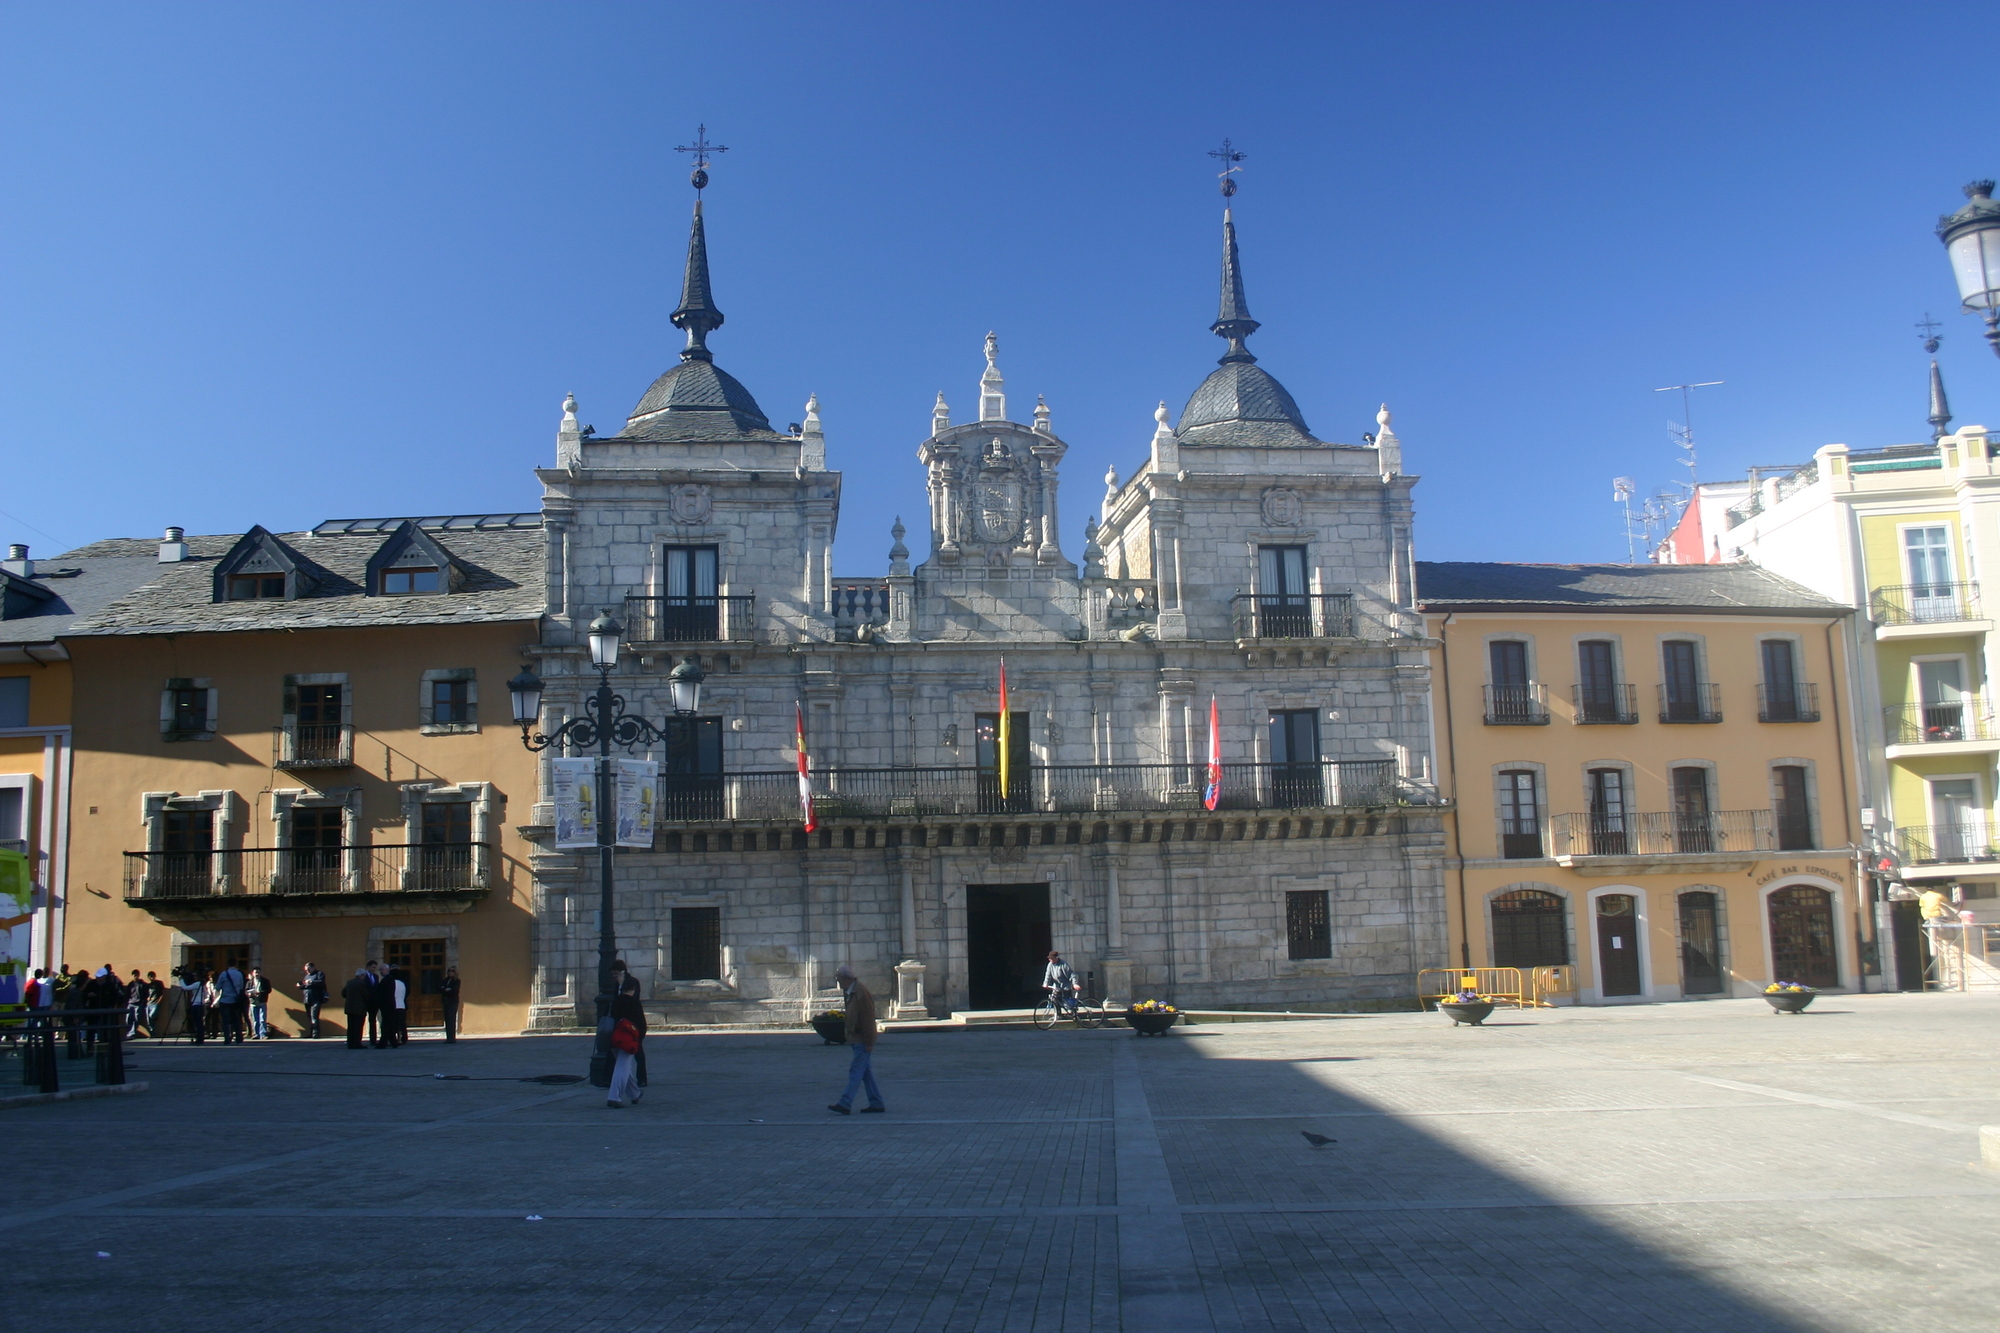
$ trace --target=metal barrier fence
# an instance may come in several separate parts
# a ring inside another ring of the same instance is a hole
[[[1926,970],[1926,989],[1957,990],[2000,988],[2000,923],[1937,920],[1925,923],[1924,928],[1930,944],[1930,957]]]
[[[60,1039],[68,1060],[94,1059],[94,1082],[103,1086],[126,1083],[123,1049],[127,1010],[123,1008],[62,1009],[58,1008],[0,1010],[0,1044],[21,1058],[23,1087],[32,1091],[50,1093],[61,1091],[57,1047]]]

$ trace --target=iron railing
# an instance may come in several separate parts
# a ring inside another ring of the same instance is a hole
[[[1550,721],[1546,684],[1532,682],[1518,685],[1485,685],[1485,705],[1484,720],[1486,725],[1547,725]]]
[[[1710,724],[1723,722],[1718,686],[1709,682],[1693,682],[1691,691],[1685,686],[1675,687],[1664,684],[1657,686],[1659,706],[1659,720],[1663,723],[1689,723]]]
[[[1978,584],[1969,582],[1889,586],[1874,589],[1871,595],[1871,618],[1878,624],[1887,626],[1951,622],[1980,619]]]
[[[1986,818],[1970,818],[1953,824],[1898,827],[1895,831],[1897,848],[1905,864],[1952,864],[2000,861],[2000,828]]]
[[[1576,723],[1633,725],[1639,721],[1635,686],[1629,684],[1603,685],[1576,684],[1572,689]]]
[[[1357,624],[1353,595],[1348,593],[1276,594],[1238,594],[1231,600],[1237,638],[1250,639],[1356,638]]]
[[[825,819],[1098,812],[1188,812],[1205,810],[1206,764],[1169,764],[1032,766],[1011,775],[1008,792],[1002,793],[996,771],[971,767],[833,768],[813,772],[815,813]],[[1399,782],[1394,760],[1346,760],[1292,764],[1224,763],[1216,808],[1228,811],[1322,807],[1378,808],[1431,803],[1430,794]],[[800,816],[798,781],[795,770],[663,777],[659,813],[665,822],[792,820]]]
[[[1980,700],[1968,698],[1957,702],[1899,705],[1885,709],[1886,731],[1892,744],[1908,745],[1965,741],[1988,741],[2000,739],[2000,728]]]
[[[1772,812],[1755,810],[1688,813],[1673,811],[1620,814],[1576,813],[1554,815],[1549,822],[1551,855],[1578,856],[1734,853],[1778,850]]]
[[[352,761],[353,727],[346,723],[299,723],[293,722],[274,729],[274,768],[293,769],[351,766]]]
[[[1781,687],[1777,689],[1761,684],[1757,687],[1759,721],[1768,723],[1817,722],[1821,720],[1817,699],[1817,685],[1795,681],[1788,690]]]
[[[754,635],[754,595],[689,595],[628,595],[624,600],[627,639],[637,643],[750,641]]]
[[[205,898],[209,896],[371,893],[483,889],[487,887],[492,848],[484,843],[432,843],[125,853],[125,897],[130,900]]]

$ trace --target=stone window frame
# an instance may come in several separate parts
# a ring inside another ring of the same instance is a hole
[[[215,740],[218,734],[219,690],[213,686],[211,678],[167,678],[161,692],[160,713],[160,733],[164,742],[194,742]],[[206,690],[205,719],[208,725],[204,729],[189,731],[176,730],[173,725],[175,712],[175,695],[179,690]]]
[[[421,676],[418,706],[419,730],[422,735],[480,734],[478,686],[478,675],[476,667],[426,669]],[[433,684],[442,681],[465,681],[468,685],[467,700],[472,719],[466,722],[442,723],[434,721]]]
[[[1527,880],[1510,882],[1485,891],[1481,899],[1480,910],[1482,915],[1486,966],[1497,967],[1492,912],[1492,904],[1497,898],[1519,890],[1534,890],[1553,894],[1564,902],[1563,918],[1565,938],[1565,955],[1569,961],[1558,965],[1570,968],[1573,975],[1580,967],[1578,950],[1584,937],[1577,920],[1577,896],[1570,889],[1548,881]]]
[[[505,798],[491,782],[480,781],[452,784],[430,781],[399,784],[404,828],[404,842],[413,847],[421,843],[423,807],[432,804],[467,803],[471,805],[472,875],[474,884],[485,885],[491,882],[493,848],[504,814]],[[406,868],[415,862],[415,857],[407,857]]]
[[[1272,975],[1279,978],[1343,976],[1353,964],[1342,956],[1338,902],[1335,895],[1338,885],[1333,876],[1307,872],[1275,875],[1270,878],[1265,902],[1271,915],[1265,919],[1270,922],[1269,945]],[[1294,958],[1290,956],[1288,893],[1306,891],[1326,892],[1331,950],[1330,956],[1322,958]]]
[[[163,979],[171,985],[188,963],[188,953],[191,948],[208,946],[247,945],[250,968],[261,970],[261,932],[257,930],[185,930],[175,929],[169,941],[168,977]]]
[[[1685,983],[1685,964],[1679,953],[1681,944],[1680,925],[1680,899],[1688,893],[1701,892],[1712,894],[1716,901],[1716,923],[1717,965],[1721,987],[1718,991],[1697,993],[1703,998],[1730,998],[1733,992],[1731,963],[1732,955],[1728,915],[1728,893],[1722,886],[1708,883],[1695,883],[1680,886],[1673,890],[1673,938],[1676,955],[1676,976],[1684,999],[1689,998]]]
[[[283,678],[282,713],[281,732],[284,750],[288,756],[296,753],[298,717],[298,687],[314,685],[341,685],[341,754],[351,763],[354,731],[354,695],[348,672],[287,673]]]
[[[448,969],[460,967],[459,930],[457,923],[426,925],[396,925],[371,927],[367,933],[366,956],[361,962],[375,961],[380,962],[385,951],[382,946],[389,940],[444,938],[445,944],[445,965]],[[346,975],[353,976],[351,969]]]
[[[1547,766],[1541,761],[1517,760],[1496,762],[1490,768],[1490,789],[1492,805],[1494,852],[1495,858],[1514,863],[1521,863],[1549,859],[1550,822],[1552,817]],[[1507,858],[1504,853],[1504,827],[1505,807],[1501,774],[1512,771],[1532,771],[1535,776],[1535,794],[1544,855],[1539,858]]]
[[[210,850],[218,854],[241,846],[244,802],[233,789],[202,790],[194,795],[184,795],[176,791],[152,791],[143,793],[141,799],[141,817],[146,852],[156,854],[164,850],[166,813],[205,810],[212,814]],[[232,882],[242,871],[231,857],[217,857],[211,871],[213,892],[227,892],[240,887]],[[243,941],[217,939],[194,941],[198,943],[238,943]]]
[[[271,818],[274,832],[272,845],[281,851],[293,846],[293,813],[294,809],[338,807],[342,809],[342,871],[345,887],[351,890],[359,889],[364,879],[369,855],[363,829],[363,791],[359,786],[319,790],[307,788],[278,788],[271,791]]]
[[[1501,642],[1519,643],[1524,645],[1528,680],[1531,685],[1541,683],[1544,679],[1540,672],[1537,635],[1529,631],[1497,631],[1481,636],[1481,647],[1482,683],[1488,686],[1494,685],[1491,648],[1494,643]]]
[[[1674,775],[1676,770],[1687,768],[1701,769],[1705,772],[1707,808],[1710,814],[1719,813],[1728,807],[1723,796],[1720,764],[1710,759],[1689,757],[1685,758],[1669,758],[1662,767],[1666,779],[1667,791],[1665,809],[1672,813],[1675,809],[1676,789]]]
[[[1801,767],[1805,773],[1807,812],[1815,844],[1824,843],[1827,832],[1822,816],[1822,807],[1817,763],[1812,758],[1797,756],[1783,756],[1766,759],[1766,794],[1761,806],[1771,812],[1774,844],[1777,834],[1779,788],[1775,770],[1781,767]],[[1929,823],[1930,813],[1927,789],[1925,795],[1925,823]],[[1981,776],[1980,786],[1983,799],[1990,784]],[[1936,774],[1923,774],[1925,782],[1934,777],[1948,775]],[[1793,850],[1826,850],[1817,847]]]
[[[1594,984],[1587,989],[1595,995],[1597,1004],[1608,1005],[1647,1003],[1656,1000],[1660,982],[1652,949],[1653,926],[1648,889],[1626,881],[1590,887],[1584,895],[1584,914],[1589,928],[1582,932],[1590,951],[1590,979]],[[1603,992],[1604,985],[1597,906],[1602,899],[1618,893],[1634,898],[1635,942],[1640,974],[1640,991],[1634,995],[1606,996]],[[1675,977],[1678,978],[1678,923],[1676,917]],[[1579,986],[1579,995],[1585,994],[1586,988]],[[1678,897],[1676,893],[1674,907],[1678,912]]]
[[[1770,683],[1765,674],[1764,644],[1768,641],[1783,641],[1792,644],[1794,681],[1799,693],[1799,705],[1803,711],[1805,690],[1810,681],[1805,635],[1792,631],[1774,630],[1758,632],[1755,637],[1751,673],[1760,689],[1767,691]]]

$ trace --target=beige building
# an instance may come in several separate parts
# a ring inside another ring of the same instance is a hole
[[[1845,692],[1845,607],[1751,565],[1658,566],[1420,563],[1418,577],[1440,696],[1435,737],[1452,806],[1446,874],[1453,966],[1571,966],[1584,1004],[1753,994],[1775,979],[1858,990],[1878,971],[1870,915],[1856,893],[1852,847],[1859,834]]]

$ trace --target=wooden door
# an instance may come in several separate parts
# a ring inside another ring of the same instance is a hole
[[[1607,997],[1637,995],[1642,993],[1636,900],[1631,894],[1606,894],[1598,899],[1596,908],[1601,994]]]
[[[1821,989],[1839,985],[1831,893],[1823,889],[1804,885],[1792,885],[1773,892],[1767,900],[1775,974],[1772,980],[1798,982]]]
[[[411,1027],[437,1027],[443,1024],[441,985],[446,964],[446,941],[442,939],[401,939],[384,942],[384,961],[390,968],[404,972],[408,993],[407,1023]]]

